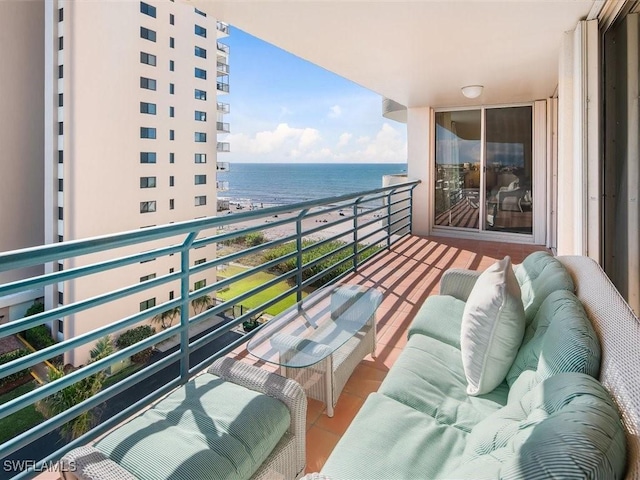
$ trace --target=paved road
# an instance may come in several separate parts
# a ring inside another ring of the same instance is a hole
[[[103,421],[113,416],[138,400],[149,394],[176,377],[179,373],[179,362],[174,362],[150,377],[107,401],[101,417]],[[0,479],[10,479],[19,472],[8,472],[4,467],[5,461],[42,459],[65,443],[56,430],[35,441],[6,458],[0,451]],[[210,357],[224,347],[241,336],[234,332],[229,332],[207,345],[190,354],[190,365],[196,365]],[[179,345],[163,353],[156,352],[151,360],[156,361],[178,350]],[[211,331],[211,329],[203,332],[193,337],[192,341]]]

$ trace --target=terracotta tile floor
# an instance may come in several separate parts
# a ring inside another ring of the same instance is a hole
[[[377,288],[385,295],[377,314],[378,343],[376,360],[367,356],[355,370],[338,400],[333,419],[324,414],[324,405],[313,399],[309,400],[307,416],[307,472],[319,471],[351,421],[370,393],[376,391],[406,343],[406,332],[414,316],[428,295],[438,294],[440,277],[445,270],[452,268],[462,268],[481,270],[507,255],[511,256],[513,263],[519,263],[531,252],[545,249],[539,246],[432,237],[427,238],[408,236],[398,242],[388,251],[361,267],[359,271],[344,279],[343,283],[353,283]],[[236,351],[237,356],[250,360],[245,351]],[[264,365],[272,371],[276,368]]]

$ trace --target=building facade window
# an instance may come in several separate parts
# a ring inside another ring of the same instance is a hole
[[[58,207],[58,218],[59,220],[63,220],[64,218],[63,207]]]
[[[170,106],[169,109],[169,117],[173,118],[175,115],[175,108],[172,106]]]
[[[64,157],[63,150],[58,150],[58,163],[61,164],[63,163]]]
[[[140,2],[140,12],[147,15],[155,18],[156,16],[156,8],[144,2]]]
[[[174,298],[174,291],[169,291],[169,300],[173,300]]]
[[[64,127],[63,122],[58,122],[58,135],[63,135]]]
[[[175,94],[175,85],[172,83],[170,83],[169,86],[169,93],[171,94]]]
[[[195,199],[195,206],[201,206],[206,205],[206,196],[196,196]]]
[[[169,63],[169,70],[171,71],[175,71],[175,64],[174,60],[170,60]]]
[[[156,186],[156,178],[157,177],[154,176],[150,177],[140,177],[140,188],[155,188]]]
[[[197,163],[202,164],[207,162],[207,154],[201,153],[196,153],[194,156],[194,162]]]
[[[140,77],[140,87],[144,89],[154,90],[155,92],[156,88],[156,80],[154,79],[149,78],[145,77]]]
[[[61,243],[65,240],[64,239],[62,235],[58,235],[58,242]]]
[[[197,121],[206,121],[206,112],[202,111],[195,111],[194,118]]]
[[[147,164],[153,163],[154,165],[156,162],[156,152],[140,152],[140,163]]]
[[[58,37],[58,50],[63,50],[64,41],[62,36],[60,37]]]
[[[206,175],[195,175],[194,179],[194,183],[195,185],[199,185],[206,184],[207,183],[206,178],[207,178]]]
[[[207,74],[206,70],[196,67],[195,68],[195,73],[194,73],[196,78],[205,79],[207,78]]]
[[[169,140],[172,141],[175,139],[175,130],[171,129],[170,128],[169,135]]]
[[[144,64],[147,64],[152,66],[156,66],[156,57],[155,55],[144,52],[140,52],[140,62]]]
[[[196,14],[198,14],[205,17],[207,16],[206,13],[196,8],[194,10]]]
[[[155,115],[156,115],[156,104],[152,103],[142,102],[140,102],[140,113]]]
[[[172,26],[173,24],[174,26],[175,20],[174,14],[170,14],[169,17],[169,22]]]
[[[175,208],[175,203],[174,199],[169,199],[169,209],[172,210]]]
[[[58,78],[63,78],[64,73],[64,69],[63,65],[59,65],[58,68]]]
[[[152,139],[156,139],[156,128],[150,127],[140,127],[140,138]]]
[[[64,303],[64,293],[62,292],[58,292],[58,303],[59,305],[63,305]]]
[[[204,288],[206,285],[206,279],[201,280],[197,281],[194,284],[194,290],[198,290]]]
[[[140,283],[156,278],[156,274],[154,273],[153,273],[140,277]]]
[[[58,106],[61,107],[63,106],[63,93],[59,93],[58,96]]]
[[[171,187],[175,186],[175,180],[174,176],[170,176],[169,179],[169,186]]]
[[[169,152],[169,163],[171,164],[175,163],[175,153],[171,152],[170,154]]]
[[[151,308],[155,306],[156,304],[156,297],[149,299],[140,302],[140,311],[143,311]]]
[[[169,40],[169,47],[171,48],[175,48],[175,39],[174,37],[170,37]]]
[[[202,132],[195,132],[194,136],[195,142],[206,142],[207,140],[207,138],[206,133]]]
[[[63,179],[58,179],[58,190],[59,192],[63,192]]]
[[[197,46],[194,47],[194,52],[195,56],[203,58],[207,58],[207,52],[204,48]]]
[[[59,8],[58,13],[58,21],[61,22],[64,20],[64,12],[63,8]]]
[[[140,202],[140,213],[148,213],[155,212],[156,210],[156,201],[143,201],[145,202]]]
[[[206,100],[207,95],[206,91],[197,89],[196,88],[194,93],[195,99],[202,100]]]
[[[153,42],[156,42],[156,33],[154,30],[148,29],[144,27],[140,27],[140,36],[141,38],[146,39]]]
[[[205,38],[207,37],[207,32],[206,28],[203,27],[196,24],[194,28],[195,34]]]

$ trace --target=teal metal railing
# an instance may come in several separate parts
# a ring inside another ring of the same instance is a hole
[[[84,313],[105,305],[115,305],[142,292],[152,292],[160,286],[171,283],[179,285],[179,296],[161,304],[116,319],[0,366],[0,379],[34,366],[46,360],[92,344],[106,335],[113,335],[179,306],[179,322],[139,342],[45,384],[0,406],[0,420],[67,387],[172,337],[178,338],[180,348],[82,402],[0,445],[0,458],[4,459],[75,418],[167,368],[179,363],[179,372],[154,391],[140,399],[80,437],[38,459],[29,459],[15,478],[29,478],[71,449],[84,444],[186,381],[218,358],[234,350],[248,340],[253,333],[240,336],[193,365],[191,355],[292,294],[300,301],[304,290],[333,272],[335,281],[356,270],[365,261],[388,248],[402,236],[411,233],[413,190],[420,182],[414,181],[373,190],[290,205],[264,208],[92,238],[24,249],[0,254],[0,272],[36,266],[56,265],[65,259],[71,267],[58,271],[48,268],[46,273],[0,286],[0,298],[42,287],[54,289],[63,282],[92,281],[102,272],[125,272],[129,266],[146,261],[180,255],[180,269],[152,279],[111,290],[0,325],[0,339],[27,329]],[[294,258],[295,268],[199,313],[190,315],[190,305],[194,299],[217,292]],[[293,242],[296,248],[277,258],[264,262],[194,291],[189,290],[195,275],[216,272],[222,267],[277,246]],[[189,328],[226,311],[273,286],[285,282],[289,289],[207,331],[197,339],[189,339]],[[263,243],[192,265],[191,256],[197,248],[229,241],[255,232],[264,232],[269,239]],[[304,263],[304,254],[312,249],[333,244],[337,240],[341,241],[338,246],[321,257]],[[335,258],[338,253],[344,254],[325,269],[312,275],[303,275],[321,263]],[[279,227],[290,227],[290,232],[280,237],[269,236],[268,232]],[[304,239],[317,239],[311,245]]]

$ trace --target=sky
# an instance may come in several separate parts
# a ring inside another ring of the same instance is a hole
[[[218,153],[218,161],[253,163],[407,163],[406,125],[381,117],[381,96],[231,26],[231,35],[220,41],[230,46],[230,94],[218,96],[218,101],[230,104],[231,113],[224,116],[224,121],[230,123],[230,134],[218,137],[218,141],[230,141],[231,153]]]

